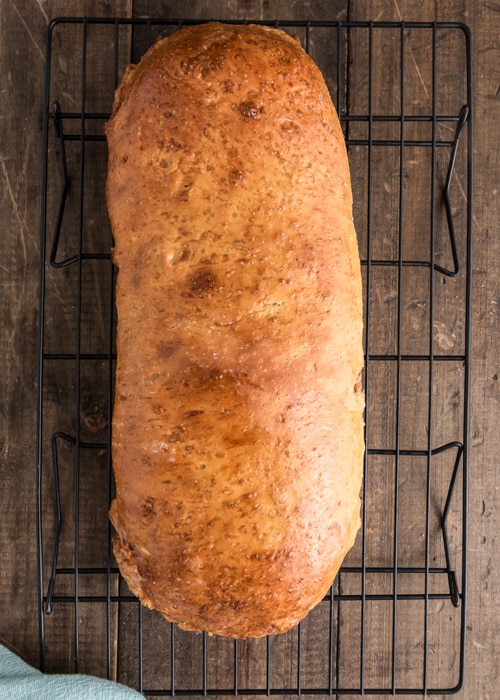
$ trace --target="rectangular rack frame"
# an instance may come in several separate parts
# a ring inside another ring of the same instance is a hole
[[[365,312],[366,449],[361,532],[327,598],[292,632],[278,637],[238,642],[185,633],[141,607],[122,582],[111,549],[112,530],[106,514],[113,492],[110,432],[114,384],[114,270],[110,253],[112,240],[104,204],[106,149],[102,126],[110,114],[113,92],[129,59],[136,61],[153,41],[194,21],[64,18],[52,21],[48,28],[42,177],[37,454],[40,660],[41,669],[94,673],[127,683],[150,697],[170,695],[266,695],[451,694],[462,688],[464,672],[467,565],[467,474],[469,419],[472,269],[472,83],[470,37],[467,27],[457,23],[402,23],[285,21],[263,22],[297,34],[324,73],[344,129],[352,168],[354,211],[362,260]],[[443,94],[446,70],[463,74],[461,94]],[[408,197],[423,188],[428,191],[429,209],[415,212]],[[57,650],[71,646],[71,669],[57,661]],[[79,56],[76,74],[66,67],[66,51]]]

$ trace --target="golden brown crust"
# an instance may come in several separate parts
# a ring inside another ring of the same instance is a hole
[[[107,202],[115,240],[114,259],[119,268],[116,296],[118,313],[116,391],[113,424],[113,460],[117,489],[110,515],[116,531],[115,556],[133,594],[184,628],[243,638],[288,630],[323,598],[358,530],[363,450],[363,396],[356,383],[363,364],[360,266],[352,217],[347,156],[338,120],[319,70],[292,38],[273,28],[211,24],[188,28],[154,45],[136,68],[129,68],[117,93],[107,132],[109,147]]]

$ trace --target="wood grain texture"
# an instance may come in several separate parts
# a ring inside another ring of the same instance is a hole
[[[469,556],[469,588],[468,655],[466,685],[461,697],[494,698],[497,684],[500,631],[500,616],[498,608],[499,580],[497,572],[500,480],[498,465],[498,428],[500,389],[498,385],[498,366],[500,338],[499,299],[500,241],[498,234],[498,223],[500,219],[500,201],[498,185],[500,181],[500,153],[498,140],[495,136],[500,115],[498,63],[498,38],[500,31],[500,12],[496,3],[467,3],[465,19],[470,25],[474,36],[475,126],[475,219],[473,337],[473,359],[474,365],[472,391]]]
[[[129,3],[87,1],[78,3],[33,1],[23,3],[1,2],[1,46],[0,50],[2,103],[0,162],[2,183],[1,215],[5,231],[0,240],[1,327],[0,342],[3,371],[0,377],[0,392],[2,397],[0,478],[2,482],[2,524],[0,530],[2,561],[0,576],[0,636],[18,649],[28,661],[38,665],[39,659],[37,600],[36,503],[35,485],[36,445],[36,398],[41,157],[42,153],[42,115],[46,32],[50,19],[63,14],[113,15],[131,12]],[[61,618],[59,629],[61,655],[54,668],[65,669],[71,666],[71,646],[63,635],[66,622]],[[103,672],[98,660],[100,653],[97,647],[91,654],[89,670]],[[92,623],[88,639],[92,638],[99,627]],[[71,74],[71,60],[65,68]]]
[[[466,666],[464,687],[456,698],[493,698],[497,666],[495,660],[498,634],[499,618],[494,602],[498,589],[494,575],[496,518],[495,497],[498,503],[498,475],[495,466],[496,437],[490,433],[498,415],[497,364],[498,327],[496,323],[498,294],[498,238],[491,235],[494,226],[492,216],[498,218],[498,195],[496,185],[499,179],[498,145],[492,134],[499,116],[498,81],[494,74],[493,61],[498,60],[494,37],[498,35],[500,15],[489,3],[452,2],[442,3],[367,0],[350,4],[349,18],[354,20],[395,21],[460,21],[469,24],[473,39],[473,50],[475,117],[475,180],[473,324],[471,420],[471,437],[469,505],[469,581]],[[434,434],[446,439],[447,431],[460,430],[459,418],[450,414],[450,403],[454,390],[449,378],[443,378],[442,389],[436,397],[438,412]],[[425,69],[425,58],[416,48],[411,52],[409,68],[417,78],[415,95],[420,106],[429,101],[429,76]],[[437,343],[459,345],[463,336],[455,337],[452,329],[444,319],[436,319],[439,325],[436,335]],[[459,74],[453,67],[450,53],[449,69],[444,77],[445,92],[449,95],[462,89]],[[452,304],[454,295],[460,298],[459,285],[437,288],[437,296],[446,304]],[[417,190],[412,215],[421,213],[425,195]],[[441,628],[441,637],[434,637],[433,643],[439,642],[440,653],[446,654],[447,635]],[[412,664],[419,653],[416,649],[410,658]],[[420,298],[418,290],[412,289],[413,298]],[[460,191],[463,175],[457,177]],[[386,629],[382,636],[390,644]],[[416,405],[411,417],[419,414]],[[407,624],[412,625],[412,611]]]
[[[38,663],[35,514],[35,446],[36,412],[34,403],[37,311],[39,206],[44,43],[48,19],[58,15],[126,15],[131,12],[130,2],[43,2],[13,3],[3,0],[0,5],[1,35],[0,49],[2,102],[0,175],[3,187],[0,208],[5,233],[0,238],[1,329],[0,338],[3,371],[0,375],[2,402],[0,445],[2,500],[0,591],[0,635],[13,644],[33,663]],[[368,20],[455,20],[467,22],[472,31],[475,92],[475,228],[473,332],[473,373],[471,417],[468,640],[465,686],[456,698],[490,700],[497,696],[500,619],[497,606],[498,515],[500,484],[496,466],[500,393],[498,377],[500,244],[498,237],[500,156],[497,137],[500,106],[498,77],[500,17],[496,4],[471,0],[415,1],[358,0],[348,3],[312,2],[218,2],[205,0],[197,3],[164,2],[135,4],[135,12],[173,16],[273,17]],[[171,668],[155,651],[169,648],[169,632],[150,619],[146,620],[144,646],[149,662],[145,680],[169,683]],[[233,686],[234,647],[210,640],[208,652],[210,684]],[[273,682],[284,687],[295,675],[296,638],[273,643]],[[434,432],[444,440],[457,424],[452,397],[456,377],[442,377],[446,390],[440,399]],[[133,684],[137,681],[137,656],[126,656],[137,644],[135,622],[124,618],[120,620],[121,639],[132,637],[130,644],[123,643],[118,675]],[[64,634],[68,620],[63,612],[53,625],[54,669],[73,669],[72,651]],[[377,669],[386,663],[391,631],[378,625],[374,610],[372,641],[366,651],[370,668]],[[429,76],[427,54],[414,45],[414,93],[418,104],[428,108]],[[418,332],[427,322],[422,285],[417,284],[407,303],[413,302],[414,342],[422,342]],[[261,669],[252,661],[260,651],[251,645],[238,650],[254,683],[266,687]],[[379,303],[390,326],[394,280],[390,275],[380,279]],[[54,398],[61,396],[60,405],[52,416],[70,429],[64,412],[72,397],[54,376],[52,384]],[[380,488],[368,514],[372,520],[393,507],[392,499]],[[388,409],[376,407],[370,423],[376,435],[395,420]],[[64,305],[60,341],[69,337],[74,324],[69,297]],[[409,221],[419,222],[424,186],[422,180],[415,190],[415,209],[408,211]],[[102,638],[86,668],[91,672],[102,672]],[[441,342],[461,344],[464,332],[444,326]],[[374,558],[390,557],[391,543],[387,538],[369,553]],[[98,423],[99,401],[90,401],[83,409],[94,427]],[[380,183],[386,207],[394,206],[393,182]],[[375,380],[384,384],[394,382],[392,370],[381,367]],[[192,679],[200,680],[200,669],[183,670],[182,683],[186,688]],[[55,280],[49,289],[54,304],[67,287]],[[395,340],[380,329],[374,340],[381,348]],[[440,291],[450,304],[461,292],[446,285]],[[92,635],[103,635],[100,619],[87,622]],[[418,390],[408,403],[410,412],[421,411]],[[394,467],[387,457],[377,467],[390,476]],[[449,67],[450,91],[457,86],[454,66]],[[75,69],[69,53],[65,70],[68,80]],[[386,86],[379,86],[377,100],[387,99]],[[179,650],[189,651],[189,642],[178,638]],[[450,412],[451,422],[438,422],[438,416]],[[427,382],[424,376],[413,382],[415,390]],[[339,659],[346,680],[348,658]],[[352,613],[351,623],[356,644],[356,613]],[[375,167],[388,167],[385,154]],[[442,644],[439,628],[431,641]],[[383,60],[384,45],[379,47],[378,59]],[[420,438],[407,430],[407,440]],[[408,660],[417,659],[409,646]],[[373,212],[380,221],[384,212]],[[94,382],[98,376],[94,371],[89,376]],[[303,633],[313,637],[312,627]],[[81,614],[89,620],[87,608]],[[457,179],[457,192],[463,183]]]

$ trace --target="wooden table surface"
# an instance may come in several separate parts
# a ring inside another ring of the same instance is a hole
[[[498,686],[500,615],[496,603],[500,589],[496,560],[500,547],[497,533],[500,498],[496,453],[500,392],[498,363],[499,331],[500,207],[498,198],[500,165],[498,138],[500,119],[500,3],[487,0],[331,0],[205,0],[198,2],[55,0],[0,0],[1,111],[0,174],[2,182],[0,254],[1,306],[0,346],[2,351],[0,449],[1,500],[0,637],[13,645],[34,665],[40,665],[39,640],[36,519],[37,409],[37,369],[43,104],[46,31],[50,20],[59,16],[267,19],[464,22],[472,34],[474,121],[474,230],[470,425],[467,629],[465,679],[459,699],[492,700],[500,697]],[[81,646],[81,671],[115,677],[135,685],[135,671],[127,666],[127,644],[109,660],[104,659],[107,642],[112,650],[122,626],[136,624],[137,610],[118,618],[114,611],[89,623],[85,605],[80,606]],[[71,615],[57,614],[47,623],[48,671],[73,671],[75,651]],[[104,396],[88,395],[83,385],[81,439],[99,439],[107,423]],[[408,73],[415,75],[415,102],[430,103],[429,46],[426,58],[409,38]],[[75,399],[70,377],[66,390],[49,377],[48,416],[58,416],[63,429],[71,430],[70,404]],[[434,323],[437,344],[449,349],[463,342],[463,288],[458,281],[455,326],[442,319]],[[51,305],[63,309],[63,324],[57,332],[63,344],[77,299],[65,296],[64,288],[48,274],[47,287]],[[383,101],[393,88],[394,44],[373,43],[374,58],[386,66],[385,80],[379,77],[375,88]],[[57,69],[63,77],[61,95],[69,94],[78,73],[76,52],[70,41],[57,56]],[[447,432],[442,426],[456,425],[453,410],[465,398],[450,384],[446,396],[435,399],[443,418],[434,433]],[[452,50],[443,89],[450,98],[464,90],[463,55],[457,57]],[[387,320],[394,311],[394,279],[381,275],[374,292],[374,309],[379,302]],[[221,645],[208,655],[209,675],[225,684],[232,655]],[[430,653],[456,669],[456,642],[446,632],[432,640]],[[371,672],[384,663],[386,649],[391,643],[387,622],[380,620],[378,648],[366,650]],[[422,319],[428,319],[421,290],[413,289],[406,300],[414,312],[413,342],[418,346]],[[416,185],[409,219],[418,227],[420,211],[428,211],[429,189]],[[98,496],[99,474],[86,481],[81,494],[103,514],[108,502]],[[82,522],[83,552],[80,565],[92,567],[93,553],[101,544],[93,538],[85,542],[87,524]],[[103,183],[102,167],[88,159],[89,195]],[[367,217],[362,180],[353,180],[358,221]],[[374,401],[370,418],[373,432],[392,419]],[[393,183],[386,177],[380,189],[388,210],[394,205]],[[94,331],[91,308],[83,313],[83,345]],[[370,212],[374,226],[392,226],[385,211]],[[272,652],[285,668],[290,647],[284,642]],[[413,414],[399,424],[411,443]],[[356,81],[363,79],[352,69],[350,101],[356,104]],[[464,201],[454,201],[454,217],[465,219]],[[53,488],[44,483],[47,508],[53,511]],[[414,495],[406,496],[401,484],[401,504],[411,510]],[[465,163],[458,164],[458,188],[464,187]],[[446,669],[437,668],[433,682],[446,682]],[[412,411],[421,411],[415,378]],[[52,173],[57,173],[57,148],[50,149]],[[163,632],[155,631],[156,637],[144,643],[161,645]],[[384,490],[379,486],[377,508],[383,508]],[[105,448],[95,462],[105,470]],[[96,72],[95,85],[103,86],[107,79]],[[106,214],[101,210],[93,212],[93,224]],[[381,382],[394,383],[394,376],[379,377]],[[123,592],[114,580],[112,594]],[[454,304],[449,286],[446,304]],[[377,165],[387,174],[388,161]],[[356,149],[350,155],[356,172]],[[71,490],[75,484],[63,483],[60,488]],[[418,643],[406,653],[417,655]],[[60,273],[67,283],[71,270]],[[409,609],[408,625],[416,624]],[[348,668],[348,658],[336,660]]]

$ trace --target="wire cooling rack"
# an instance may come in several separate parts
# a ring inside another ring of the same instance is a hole
[[[472,121],[470,39],[467,27],[457,23],[273,22],[298,36],[322,70],[338,110],[348,145],[364,285],[365,327],[366,450],[361,531],[326,599],[292,632],[259,640],[235,641],[184,632],[139,605],[120,578],[110,545],[112,533],[107,514],[113,490],[110,448],[115,352],[114,271],[110,255],[112,241],[104,200],[107,149],[102,129],[111,109],[113,93],[129,60],[136,61],[153,41],[191,22],[173,21],[65,18],[50,23],[47,44],[41,227],[37,490],[38,514],[40,667],[49,671],[86,672],[121,681],[152,697],[167,695],[450,694],[461,688],[464,673],[467,527],[467,468],[469,419],[472,215]]]

